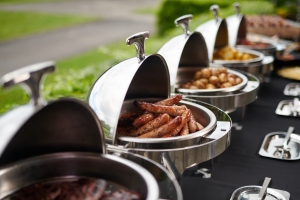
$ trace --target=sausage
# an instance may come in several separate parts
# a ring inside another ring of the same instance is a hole
[[[180,116],[178,116],[176,117],[168,122],[168,123],[161,126],[160,127],[153,130],[144,134],[140,135],[139,138],[156,138],[161,137],[166,134],[170,132],[175,128],[180,125],[182,121],[182,117]]]
[[[137,135],[140,135],[148,132],[163,125],[164,124],[170,121],[170,116],[167,114],[166,113],[159,115],[159,116],[145,124],[137,129]]]
[[[152,113],[146,113],[138,117],[134,120],[132,124],[137,128],[138,128],[143,125],[147,123],[155,118],[155,115]]]
[[[117,127],[116,133],[121,136],[137,136],[137,131],[136,127],[132,126],[127,126],[129,127]]]
[[[193,133],[197,131],[197,127],[195,117],[191,114],[190,120],[189,120],[188,124],[190,133]]]
[[[149,112],[156,113],[166,113],[170,115],[171,116],[181,116],[186,109],[186,107],[184,106],[175,106],[177,105],[172,106],[168,106],[158,105],[150,103],[137,101],[134,101],[134,105],[135,105],[141,109]]]
[[[197,127],[197,131],[204,129],[204,126],[202,125],[198,122],[196,122]]]
[[[182,94],[178,94],[176,95],[175,95],[171,97],[161,101],[154,103],[157,105],[171,106],[178,103],[181,99],[182,101]]]
[[[181,136],[190,134],[189,133],[189,128],[187,123],[185,123],[181,130],[179,134]]]
[[[189,120],[191,115],[191,112],[188,108],[182,115],[182,120],[181,124],[172,130],[169,134],[172,134],[170,135],[174,136],[178,135],[181,130],[188,121]]]

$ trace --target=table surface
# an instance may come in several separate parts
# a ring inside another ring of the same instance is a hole
[[[300,160],[287,161],[263,157],[258,154],[259,150],[266,135],[272,132],[286,132],[289,126],[294,126],[294,133],[300,134],[300,118],[281,116],[276,115],[275,111],[280,101],[285,100],[292,100],[294,97],[284,95],[283,92],[286,85],[293,82],[300,82],[282,78],[272,74],[270,83],[261,83],[257,99],[246,107],[246,113],[242,125],[242,130],[236,130],[232,127],[230,146],[220,155],[213,160],[212,169],[212,177],[208,179],[201,178],[201,175],[195,175],[193,170],[186,170],[183,175],[181,184],[183,195],[185,200],[229,200],[233,192],[238,188],[249,185],[255,185],[262,186],[265,177],[269,177],[272,179],[269,187],[272,188],[286,191],[290,193],[290,200],[300,200]]]

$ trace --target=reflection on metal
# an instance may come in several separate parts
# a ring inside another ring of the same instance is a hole
[[[203,174],[203,177],[201,178],[211,178],[211,170],[206,168],[200,168],[202,169],[198,169],[195,173],[196,174]]]

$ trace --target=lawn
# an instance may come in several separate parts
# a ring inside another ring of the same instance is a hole
[[[93,17],[80,16],[59,14],[50,14],[31,12],[22,12],[4,11],[0,11],[0,22],[1,26],[0,31],[0,41],[7,40],[27,35],[31,34],[44,32],[60,28],[82,23],[83,23],[98,19]]]
[[[134,46],[126,46],[124,37],[124,41],[117,41],[113,44],[101,46],[94,50],[69,58],[57,62],[57,71],[53,74],[47,76],[43,85],[43,95],[47,101],[63,97],[72,97],[80,99],[84,99],[89,89],[93,83],[105,70],[123,60],[136,56],[136,51]],[[0,89],[0,114],[18,105],[23,104],[28,102],[28,97],[24,91],[19,88],[13,88],[6,91]],[[183,33],[182,28],[173,26],[176,27],[162,38],[152,34],[149,39],[145,41],[145,51],[147,55],[155,53],[168,41],[172,38]],[[272,4],[265,2],[254,2],[241,2],[242,12],[246,14],[265,13],[273,13],[274,11]],[[213,18],[212,13],[208,12],[195,17],[190,24],[190,30],[192,31],[201,24]],[[220,10],[220,16],[225,17],[234,14],[234,10],[231,6],[227,8]]]

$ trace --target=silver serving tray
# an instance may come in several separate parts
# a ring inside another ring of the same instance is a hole
[[[261,186],[257,186],[249,185],[251,186],[246,186],[239,188],[233,192],[232,196],[231,196],[230,200],[257,200],[257,198],[262,187]],[[271,188],[267,188],[266,195],[264,199],[265,200],[289,200],[290,196],[290,195],[288,192]]]
[[[286,158],[282,158],[274,156],[274,154],[277,149],[277,147],[282,145],[284,141],[286,134],[286,132],[274,132],[266,135],[259,151],[259,155],[276,159],[286,160],[299,160],[300,158],[300,135],[292,133],[290,136],[290,140],[288,144],[289,150],[291,157],[288,159]]]
[[[284,100],[280,102],[277,107],[275,113],[278,115],[287,116],[296,117],[300,117],[300,106],[298,102],[298,109],[294,111],[292,111],[293,102],[295,101],[292,100]]]
[[[286,85],[284,91],[284,95],[291,96],[300,96],[300,83],[290,83]]]

